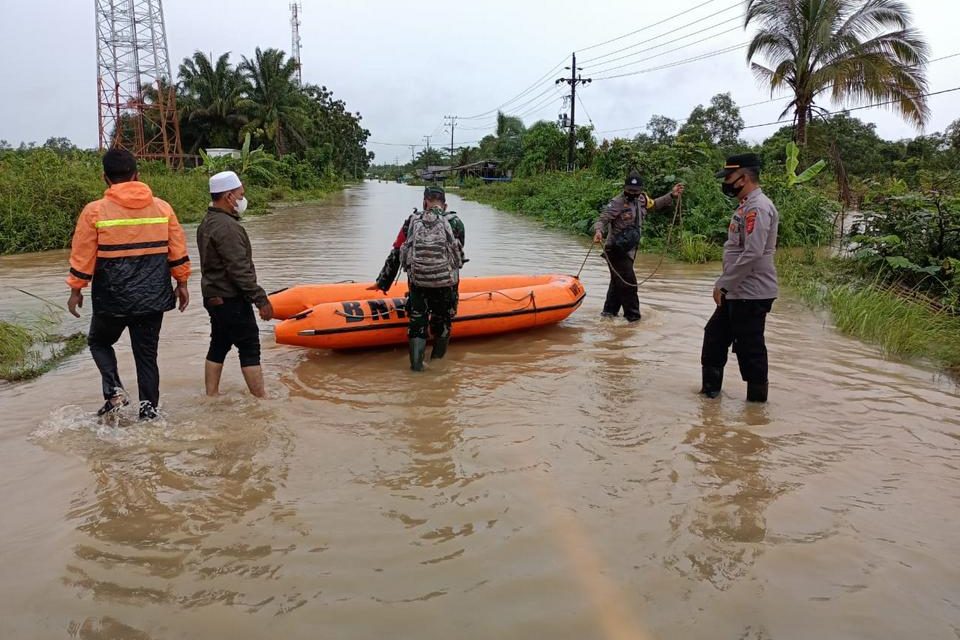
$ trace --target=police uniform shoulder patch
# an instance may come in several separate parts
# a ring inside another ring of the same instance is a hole
[[[648,194],[644,193],[645,205],[646,210],[653,210],[655,206],[655,202]]]
[[[756,220],[758,213],[756,210],[752,210],[747,212],[745,218],[745,224],[746,232],[748,235],[752,233],[755,228]]]

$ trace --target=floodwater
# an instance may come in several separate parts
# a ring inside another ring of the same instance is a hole
[[[235,355],[229,357],[222,398],[202,397],[202,372],[208,329],[195,276],[190,310],[166,315],[160,357],[164,421],[101,426],[91,414],[101,403],[97,370],[86,351],[37,381],[0,387],[0,638],[164,639],[221,638],[471,639],[888,638],[960,638],[960,393],[932,369],[883,360],[874,349],[838,334],[825,319],[787,296],[776,304],[767,328],[772,361],[770,404],[749,407],[733,360],[720,401],[698,398],[699,350],[716,267],[667,264],[640,292],[645,321],[636,326],[598,318],[608,275],[595,254],[584,271],[587,302],[563,324],[535,332],[453,343],[447,358],[419,376],[408,371],[405,349],[335,354],[277,346],[264,324],[264,361],[271,398],[259,403],[245,393]],[[291,208],[248,222],[262,284],[269,290],[303,282],[373,279],[418,189],[367,182],[317,206]],[[451,197],[467,227],[467,275],[578,271],[587,240],[543,228],[535,222]],[[37,310],[39,303],[11,287],[65,302],[65,252],[0,258],[3,318]],[[128,389],[136,390],[127,338],[118,351]],[[644,255],[636,268],[641,277],[652,269],[657,257]],[[67,322],[68,329],[84,329],[85,320]]]

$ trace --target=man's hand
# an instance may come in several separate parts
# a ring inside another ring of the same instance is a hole
[[[82,289],[72,289],[67,304],[69,312],[74,316],[80,318],[80,313],[77,311],[78,307],[82,307],[83,301]]]
[[[679,198],[682,194],[685,188],[683,184],[678,183],[673,187],[671,191],[671,195],[675,198]]]
[[[599,231],[596,231],[594,236],[593,241],[596,244],[602,243],[603,239],[603,236],[602,231],[598,230]]]
[[[718,307],[722,305],[724,295],[719,288],[715,287],[713,291],[713,298],[715,302]]]
[[[179,311],[184,312],[188,306],[190,299],[186,281],[181,283],[178,283],[175,289],[175,294],[177,298]]]
[[[273,318],[274,311],[271,303],[269,301],[264,305],[259,308],[259,314],[262,320],[267,321]]]

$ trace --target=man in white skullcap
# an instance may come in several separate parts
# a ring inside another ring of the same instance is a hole
[[[266,293],[258,284],[249,239],[239,219],[247,206],[244,187],[237,174],[230,170],[214,174],[209,181],[212,202],[197,230],[197,241],[201,267],[201,290],[211,325],[211,338],[205,364],[205,386],[207,395],[218,395],[223,365],[227,354],[234,345],[238,350],[242,374],[251,393],[258,397],[265,397],[265,391],[260,358],[259,330],[251,305],[258,307],[261,319],[268,320],[273,317],[273,310]]]

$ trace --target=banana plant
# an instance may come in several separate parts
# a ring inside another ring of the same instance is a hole
[[[795,142],[791,141],[786,145],[786,166],[788,186],[792,186],[810,181],[826,168],[826,162],[822,159],[798,175],[796,174],[796,170],[799,165],[799,148]]]

